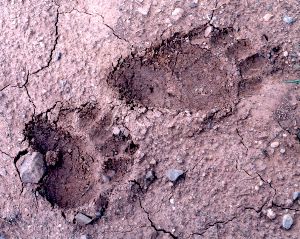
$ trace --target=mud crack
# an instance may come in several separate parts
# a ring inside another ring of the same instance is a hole
[[[233,216],[233,217],[229,219],[224,221],[220,220],[221,221],[216,221],[207,225],[205,228],[205,229],[202,230],[202,232],[196,232],[191,234],[191,236],[195,235],[199,235],[201,236],[205,234],[207,230],[208,230],[212,227],[214,227],[220,225],[225,225],[231,222],[236,219],[238,218],[235,216]]]
[[[31,73],[31,75],[34,75],[45,69],[49,67],[53,59],[53,54],[55,50],[58,43],[59,37],[59,32],[58,27],[60,11],[59,13],[59,7],[58,5],[56,12],[56,17],[54,27],[55,25],[54,42],[52,48],[50,49],[50,53],[46,64],[39,69]]]
[[[141,208],[144,212],[145,213],[146,213],[148,221],[149,221],[152,228],[157,232],[161,232],[168,235],[173,238],[175,239],[179,238],[177,237],[171,232],[167,230],[162,228],[158,228],[151,218],[150,219],[150,214],[142,205],[141,199],[139,197],[139,204]]]

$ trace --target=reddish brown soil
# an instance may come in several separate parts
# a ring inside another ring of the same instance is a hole
[[[300,173],[299,166],[300,140],[299,109],[300,93],[298,84],[287,84],[286,80],[299,79],[300,40],[299,35],[299,1],[278,2],[224,1],[191,3],[187,2],[145,1],[130,2],[102,1],[41,3],[24,1],[0,4],[5,16],[16,15],[16,24],[2,19],[1,25],[7,41],[2,36],[4,53],[1,57],[2,78],[0,82],[1,117],[0,128],[0,179],[0,236],[6,238],[206,238],[298,238],[300,227],[300,200],[292,200],[293,193],[300,191]],[[37,151],[45,156],[47,171],[39,184],[25,184],[21,182],[17,164],[18,160],[31,151]],[[167,172],[171,169],[180,169],[185,173],[175,182],[168,181]],[[289,213],[295,220],[290,230],[282,228],[283,215]],[[89,225],[83,225],[74,218],[80,211],[93,219]],[[185,12],[178,18],[171,13],[176,8],[182,8]],[[296,22],[289,24],[282,20],[287,15],[294,17]],[[46,51],[34,51],[38,41]],[[26,50],[21,50],[21,38],[26,44]],[[270,19],[264,20],[266,13],[274,14]],[[270,209],[275,213],[274,219],[269,217]],[[271,147],[275,141],[279,146]]]

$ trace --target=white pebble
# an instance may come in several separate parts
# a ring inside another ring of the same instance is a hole
[[[285,148],[281,148],[280,151],[281,154],[284,154],[286,152]]]
[[[121,131],[118,127],[113,127],[112,133],[114,134],[112,135],[119,135]]]
[[[271,148],[276,148],[281,144],[279,142],[275,141],[270,144]]]
[[[263,19],[264,21],[268,21],[273,18],[273,15],[269,13],[265,14],[267,15],[264,15]]]
[[[272,220],[276,218],[276,215],[272,209],[268,209],[267,212],[267,217]]]
[[[208,26],[205,30],[205,34],[204,32],[205,37],[208,37],[211,33],[213,29],[212,26]]]
[[[184,14],[184,10],[181,8],[175,8],[172,13],[172,15],[171,13],[173,19],[176,21],[180,19],[183,15]]]

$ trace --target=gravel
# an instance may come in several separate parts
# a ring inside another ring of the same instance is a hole
[[[270,144],[271,148],[275,148],[279,147],[280,143],[276,141],[275,141]]]
[[[120,134],[121,132],[120,128],[116,127],[115,128],[114,126],[112,131],[113,135],[117,135],[116,136]]]
[[[59,51],[56,55],[56,61],[57,61],[61,60],[62,57],[62,53],[60,52]]]
[[[18,168],[22,182],[27,183],[38,183],[46,172],[46,168],[44,160],[44,156],[40,153],[38,152],[34,152],[30,154],[27,154],[24,156],[20,158],[21,163]]]
[[[281,154],[284,154],[286,152],[285,148],[281,148],[280,151]]]
[[[155,175],[153,171],[151,170],[147,172],[145,176],[145,179],[151,181],[153,181],[155,179]]]
[[[205,30],[205,35],[204,33],[205,37],[208,37],[211,33],[213,31],[213,27],[212,26],[208,26]]]
[[[171,169],[167,171],[166,175],[169,180],[173,182],[177,181],[184,173],[182,170],[175,169]]]
[[[285,214],[282,219],[282,225],[284,229],[288,230],[292,227],[293,223],[293,219],[291,215],[289,214]]]
[[[293,24],[295,21],[296,20],[292,17],[288,16],[284,16],[283,19],[284,22],[288,24]]]
[[[274,15],[270,14],[272,13],[266,13],[268,14],[264,15],[263,19],[264,21],[268,21],[273,18]]]
[[[185,11],[181,8],[175,8],[172,13],[171,15],[172,15],[173,20],[177,21],[183,16],[184,12]]]
[[[272,209],[268,209],[267,212],[267,217],[272,220],[276,218],[276,215]]]
[[[75,217],[75,219],[78,224],[85,225],[90,224],[93,220],[92,218],[82,213],[77,213]]]
[[[299,199],[300,197],[300,192],[294,192],[293,195],[293,199],[294,201]]]
[[[190,2],[192,3],[189,3],[189,7],[193,9],[193,8],[197,8],[198,7],[198,3],[194,2]]]
[[[83,235],[81,235],[80,239],[91,239],[91,236],[87,234]]]
[[[143,6],[145,7],[141,7],[136,10],[141,14],[145,16],[148,15],[150,8],[150,6]]]

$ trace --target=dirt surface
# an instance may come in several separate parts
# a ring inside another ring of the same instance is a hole
[[[90,0],[86,1],[10,1],[0,2],[1,50],[0,69],[0,238],[131,238],[299,238],[300,224],[300,199],[296,197],[300,189],[300,166],[299,162],[300,144],[300,86],[286,81],[300,79],[300,1],[194,1],[137,0],[127,1]],[[42,153],[47,170],[37,183],[22,183],[19,165],[34,152]],[[282,220],[287,213],[293,218],[292,226],[288,230]],[[173,181],[167,177],[172,169],[183,174]]]

